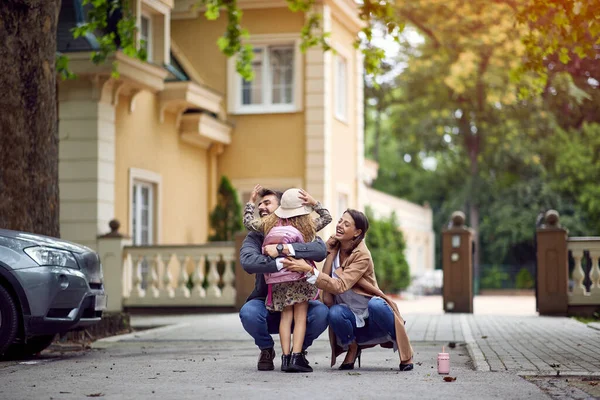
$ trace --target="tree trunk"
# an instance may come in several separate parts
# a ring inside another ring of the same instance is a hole
[[[381,135],[381,119],[382,111],[378,106],[376,110],[376,115],[374,131],[374,140],[373,155],[374,161],[379,162],[380,145]]]
[[[473,278],[476,283],[476,288],[477,293],[479,288],[480,266],[480,259],[479,222],[480,221],[478,200],[475,197],[479,191],[478,183],[479,179],[478,168],[479,142],[479,136],[473,135],[471,138],[468,148],[470,163],[471,182],[469,204],[469,226],[474,230],[473,239],[474,243],[473,244],[474,248],[472,260],[473,264]]]
[[[57,23],[60,0],[1,0],[0,5],[0,86],[1,91],[0,102],[0,228],[19,230],[55,236],[59,236],[58,142],[55,61]]]

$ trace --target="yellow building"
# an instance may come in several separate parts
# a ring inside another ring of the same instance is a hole
[[[315,48],[302,53],[298,47],[305,14],[291,12],[285,0],[238,0],[243,13],[242,26],[250,31],[249,43],[254,46],[254,80],[246,83],[235,71],[235,60],[226,58],[218,49],[216,41],[225,30],[226,20],[207,21],[201,10],[194,8],[195,0],[132,0],[140,38],[146,42],[148,62],[131,59],[120,53],[101,65],[92,65],[89,56],[96,45],[94,37],[74,39],[68,30],[83,20],[83,10],[77,2],[62,2],[58,36],[59,51],[69,55],[71,69],[79,75],[78,79],[59,83],[59,108],[61,233],[64,238],[96,248],[97,236],[107,232],[109,220],[115,218],[121,222],[121,233],[131,236],[136,245],[204,243],[209,235],[208,217],[216,202],[216,188],[221,176],[228,176],[245,203],[254,184],[282,190],[291,187],[303,187],[329,209],[336,220],[347,207],[362,209],[367,198],[363,175],[363,59],[352,44],[362,25],[353,0],[326,0],[317,2],[317,11],[323,14],[323,30],[331,33],[330,40],[334,53]],[[119,78],[111,78],[112,61],[118,61]],[[326,236],[334,230],[331,223],[321,235]]]

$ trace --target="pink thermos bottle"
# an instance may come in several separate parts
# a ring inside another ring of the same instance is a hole
[[[445,347],[443,347],[442,352],[443,353],[438,353],[437,361],[438,373],[441,374],[449,374],[450,370],[450,360],[449,353],[445,353]]]

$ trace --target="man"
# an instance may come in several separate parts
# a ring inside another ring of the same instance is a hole
[[[263,274],[276,272],[283,268],[283,257],[291,256],[316,261],[322,261],[326,256],[326,247],[324,242],[319,238],[309,243],[298,243],[282,245],[271,245],[266,247],[267,256],[263,254],[262,247],[264,235],[257,232],[249,232],[242,245],[240,252],[240,259],[243,269],[250,274],[255,274],[255,288],[240,311],[240,318],[244,328],[254,339],[257,346],[261,350],[257,366],[259,371],[273,370],[275,354],[272,334],[278,333],[281,313],[267,311],[265,304],[268,289]],[[318,301],[310,301],[307,318],[307,327],[303,347],[304,352],[318,336],[328,327],[328,307]],[[256,185],[251,195],[250,202],[246,204],[246,209],[253,209],[257,196],[261,199],[258,205],[259,216],[262,218],[274,212],[279,206],[282,193],[267,189],[263,189],[260,185]],[[308,195],[309,200],[314,200]]]

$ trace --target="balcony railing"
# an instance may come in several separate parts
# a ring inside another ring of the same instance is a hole
[[[229,307],[235,305],[236,294],[234,269],[233,265],[236,258],[234,242],[215,242],[199,245],[167,246],[124,246],[123,251],[122,286],[123,306],[130,307],[224,306]]]
[[[572,255],[574,262],[574,268],[572,274],[572,278],[574,282],[573,289],[569,292],[568,301],[568,305],[600,305],[600,270],[599,266],[600,250],[600,237],[569,237],[567,246]],[[584,259],[588,267],[584,269],[583,264]],[[590,282],[588,290],[584,282]]]

